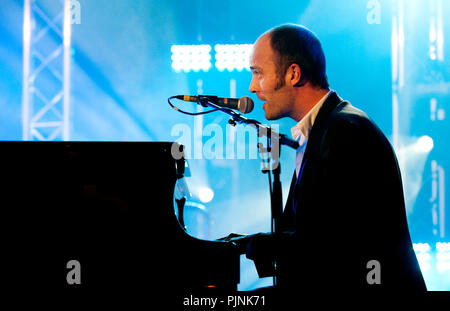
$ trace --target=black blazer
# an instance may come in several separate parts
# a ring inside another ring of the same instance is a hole
[[[389,142],[377,126],[361,111],[357,109],[333,92],[327,99],[319,112],[311,131],[298,178],[294,176],[282,219],[282,233],[278,236],[259,234],[253,237],[247,247],[247,257],[254,260],[260,276],[267,276],[263,268],[265,263],[278,255],[279,285],[281,289],[292,290],[331,292],[348,291],[425,291],[426,287],[412,246],[407,223],[401,177],[395,154]],[[376,260],[380,265],[379,275],[381,284],[369,284],[368,279],[374,280],[372,260]]]

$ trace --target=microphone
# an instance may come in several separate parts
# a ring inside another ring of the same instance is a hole
[[[174,97],[184,101],[194,102],[198,102],[202,98],[206,98],[218,106],[226,108],[234,109],[238,110],[242,113],[250,113],[254,107],[254,103],[252,99],[248,97],[242,97],[238,99],[236,98],[223,98],[215,96],[207,95],[194,96],[186,95],[179,95]]]

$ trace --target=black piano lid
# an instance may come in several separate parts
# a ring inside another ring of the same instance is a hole
[[[66,280],[67,269],[66,265],[69,260],[79,260],[82,268],[82,283],[79,287],[94,289],[103,288],[154,288],[155,284],[162,295],[168,290],[182,295],[188,289],[212,287],[235,290],[239,281],[239,255],[232,244],[197,239],[186,234],[176,219],[173,203],[176,179],[182,177],[180,168],[185,159],[174,159],[171,153],[172,142],[12,142],[0,142],[0,158],[3,165],[0,192],[2,198],[0,219],[5,243],[2,264],[10,269],[1,277],[12,286],[23,288],[35,288],[35,283],[30,283],[30,270],[25,268],[33,264],[33,280],[39,280],[40,288],[73,288]]]

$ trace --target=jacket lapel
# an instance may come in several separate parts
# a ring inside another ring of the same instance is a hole
[[[296,183],[298,183],[302,176],[303,170],[309,159],[313,154],[317,154],[320,144],[321,138],[325,129],[326,122],[332,112],[343,100],[343,99],[338,96],[336,92],[333,91],[328,97],[319,111],[310,133],[302,163],[298,174]]]
[[[282,219],[284,230],[295,230],[296,222],[296,217],[295,217],[298,201],[297,203],[295,192],[303,173],[305,167],[309,161],[310,157],[314,154],[318,154],[320,145],[321,138],[325,129],[326,122],[332,112],[343,100],[334,92],[332,92],[324,103],[317,116],[311,131],[298,176],[296,176],[294,168],[293,180],[292,179],[289,193]]]

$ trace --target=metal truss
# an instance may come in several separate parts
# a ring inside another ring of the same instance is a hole
[[[446,137],[442,137],[442,127],[445,120],[445,103],[448,99],[448,89],[450,82],[445,81],[446,66],[444,60],[444,47],[443,6],[447,4],[442,0],[431,0],[426,2],[414,1],[414,5],[405,0],[398,0],[393,3],[391,44],[392,48],[392,121],[393,145],[397,152],[408,145],[408,137],[417,135],[416,126],[424,126],[420,124],[428,124],[427,133],[433,136],[434,147],[438,147]],[[432,219],[432,235],[437,238],[442,238],[446,237],[445,226],[446,213],[445,204],[445,164],[441,160],[431,159],[431,192],[430,203]],[[429,113],[421,113],[419,118],[413,122],[412,117],[417,113],[417,109],[429,105]],[[402,153],[398,153],[400,164],[404,163]],[[404,157],[412,154],[403,153]],[[416,11],[419,6],[421,14]]]
[[[70,63],[71,29],[72,20],[71,7],[74,3],[70,0],[51,1],[53,11],[57,7],[57,14],[49,14],[49,9],[44,6],[49,3],[38,0],[24,0],[23,51],[23,81],[22,114],[23,140],[38,140],[42,141],[59,140],[69,140],[70,84]]]

